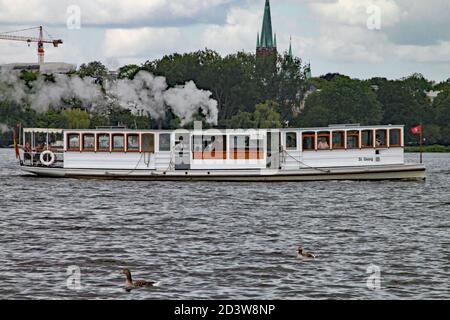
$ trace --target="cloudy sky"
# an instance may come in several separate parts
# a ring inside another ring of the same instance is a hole
[[[254,51],[256,44],[256,33],[260,31],[265,0],[31,0],[0,0],[0,32],[22,29],[43,24],[51,36],[65,40],[60,49],[47,46],[46,61],[61,61],[78,64],[99,59],[112,69],[128,63],[140,63],[175,52],[189,52],[207,47],[223,54],[233,53],[239,50]],[[287,50],[292,35],[294,53],[305,61],[310,61],[314,77],[329,72],[338,72],[361,78],[380,76],[391,78],[399,78],[418,72],[433,80],[440,81],[450,78],[450,0],[271,0],[273,29],[277,34],[279,51]],[[29,47],[25,43],[0,40],[0,63],[37,61],[35,44]]]

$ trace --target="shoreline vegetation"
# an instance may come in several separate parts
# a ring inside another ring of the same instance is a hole
[[[423,152],[426,153],[450,153],[450,146],[438,145],[430,145],[428,146],[423,146]],[[405,147],[405,153],[419,153],[420,151],[420,146],[409,146]]]

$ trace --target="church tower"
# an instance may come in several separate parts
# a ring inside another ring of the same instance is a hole
[[[276,34],[274,36],[272,29],[272,25],[270,5],[270,1],[266,0],[261,35],[258,34],[257,38],[257,42],[256,55],[259,56],[265,56],[276,55],[277,51]]]

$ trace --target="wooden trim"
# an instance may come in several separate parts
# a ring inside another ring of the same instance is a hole
[[[331,131],[321,131],[317,132],[317,141],[316,150],[319,151],[328,151],[332,149],[332,144],[331,140],[332,136],[331,135]],[[327,149],[318,149],[319,139],[323,137],[328,138],[328,142],[329,148]]]
[[[112,149],[111,142],[111,133],[97,133],[96,138],[96,147],[97,151],[95,152],[105,152],[111,153],[111,147]],[[109,148],[108,150],[104,149],[100,149],[99,142],[99,138],[100,136],[104,136],[107,135],[109,136]]]
[[[81,146],[81,152],[96,152],[96,134],[94,133],[83,133],[79,135],[81,136],[81,138],[80,142]],[[85,136],[93,136],[94,140],[94,147],[92,149],[88,149],[84,147],[85,143],[84,142]]]
[[[81,152],[82,148],[82,140],[81,133],[67,133],[66,136],[66,151],[69,152]],[[78,135],[79,147],[78,149],[74,149],[70,148],[70,141],[69,136],[76,136],[74,135]]]
[[[302,132],[302,139],[301,137],[302,145],[302,151],[316,151],[317,149],[317,134],[315,133]],[[313,140],[314,144],[312,149],[305,149],[304,138],[313,138]]]
[[[375,141],[375,148],[388,148],[389,143],[388,138],[388,129],[376,129],[375,132],[375,138],[376,140],[376,136],[379,131],[385,131],[385,144],[378,146],[377,146]]]
[[[388,143],[389,147],[403,147],[402,142],[402,130],[400,129],[390,129],[388,130],[389,134],[389,139]],[[390,142],[391,132],[394,131],[398,131],[399,144],[392,144],[391,146]]]
[[[350,131],[346,131],[346,150],[352,150],[361,149],[361,134],[360,130],[348,130]],[[350,148],[348,145],[348,137],[357,137],[357,146],[355,147]],[[352,133],[355,132],[357,133]],[[349,134],[350,133],[352,134]]]
[[[111,144],[111,152],[116,152],[125,153],[126,151],[126,141],[125,143],[126,135],[123,133],[115,133],[111,134],[110,142]],[[123,144],[123,148],[121,149],[115,149],[114,146],[114,137],[116,137],[117,136],[122,136],[124,140]]]
[[[332,131],[331,134],[331,143],[330,141],[331,149],[334,150],[345,150],[346,148],[346,135],[344,130],[339,130],[337,131]],[[335,147],[334,144],[333,138],[335,133],[339,133],[343,135],[341,136],[342,140],[342,145],[338,147]]]
[[[139,153],[141,149],[141,138],[139,133],[128,133],[127,135],[126,133],[125,144],[125,152],[135,153]],[[128,145],[128,137],[130,136],[137,136],[138,138],[138,148],[135,150],[129,150]]]
[[[141,152],[150,153],[154,154],[156,151],[156,136],[155,134],[151,132],[146,132],[148,133],[141,133],[140,138],[140,150]],[[147,136],[151,136],[153,139],[153,150],[151,151],[144,151],[143,145],[144,137],[142,137],[146,135]]]
[[[375,130],[373,129],[364,129],[360,131],[361,137],[361,149],[371,149],[375,148],[376,139],[375,138]],[[366,132],[372,132],[372,145],[370,146],[364,146],[363,143],[362,139],[363,135],[363,131],[364,132],[368,131]]]

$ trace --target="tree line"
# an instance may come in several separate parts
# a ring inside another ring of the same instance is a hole
[[[397,81],[380,78],[361,80],[338,74],[329,74],[316,78],[306,79],[307,69],[301,59],[284,54],[276,56],[260,57],[250,53],[240,52],[222,57],[216,52],[207,49],[191,53],[167,55],[160,59],[148,61],[141,65],[127,65],[120,68],[116,76],[120,79],[133,79],[139,71],[144,70],[165,77],[169,86],[181,85],[192,79],[200,89],[209,90],[218,103],[219,115],[218,128],[263,128],[327,126],[331,124],[356,123],[363,125],[392,124],[403,124],[409,127],[419,124],[424,124],[425,143],[450,145],[450,82],[436,84],[417,73]],[[174,129],[180,127],[180,120],[169,110],[163,120],[153,119],[148,115],[133,115],[130,111],[113,107],[103,111],[87,112],[76,107],[76,102],[71,104],[70,108],[52,109],[40,114],[26,105],[19,105],[6,99],[0,101],[0,123],[12,127],[19,122],[28,127],[90,128],[120,124],[139,129],[156,128]],[[97,61],[82,65],[74,74],[83,77],[94,77],[99,83],[111,77],[105,66]],[[0,127],[0,145],[11,144],[11,133]],[[36,74],[23,71],[22,78],[27,84],[35,81]],[[407,132],[407,144],[416,144],[418,139]],[[431,100],[426,93],[432,91],[440,92]],[[195,120],[204,120],[200,113]]]

